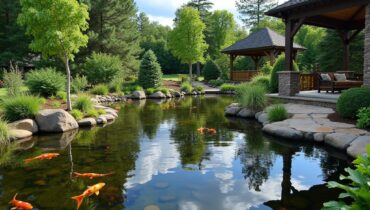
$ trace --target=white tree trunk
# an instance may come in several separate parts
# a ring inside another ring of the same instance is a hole
[[[67,56],[66,56],[65,60],[65,64],[67,79],[66,85],[67,99],[67,111],[71,111],[72,109],[71,96],[70,91],[71,93],[71,87],[70,89],[71,83],[71,74],[69,66],[69,60]]]

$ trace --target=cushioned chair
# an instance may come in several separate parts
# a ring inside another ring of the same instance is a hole
[[[337,73],[330,72],[328,73],[317,73],[318,79],[318,91],[319,93],[323,90],[327,92],[331,91],[333,93],[336,91],[342,92],[340,91],[355,87],[360,87],[364,84],[363,83],[362,81],[352,80],[348,77],[348,73],[344,75],[346,76],[343,81],[343,77],[339,82],[337,79],[335,75]],[[338,77],[340,76],[342,77],[342,75],[338,75]],[[326,77],[329,76],[329,78]]]

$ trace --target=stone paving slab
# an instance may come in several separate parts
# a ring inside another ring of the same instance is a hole
[[[366,153],[366,146],[370,144],[370,135],[366,136],[361,136],[357,138],[351,143],[347,149],[347,154],[351,155],[349,156],[355,157],[359,154],[363,154]]]

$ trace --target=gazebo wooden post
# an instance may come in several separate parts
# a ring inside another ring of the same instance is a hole
[[[368,4],[366,8],[365,19],[365,36],[364,55],[364,86],[366,87],[370,87],[370,4]]]
[[[230,54],[230,80],[231,80],[235,79],[233,77],[234,65],[234,61],[236,57],[236,55]]]
[[[294,36],[292,35],[293,21],[289,19],[286,20],[285,40],[285,45],[286,43],[285,50],[285,70],[288,71],[292,71],[293,63],[293,38]]]
[[[344,30],[346,31],[341,31],[340,33],[343,46],[343,70],[345,71],[349,71],[350,53],[350,43],[349,39],[350,31],[348,30]]]
[[[255,65],[255,68],[258,72],[259,68],[259,64],[261,59],[261,56],[251,56],[252,60],[253,60]]]

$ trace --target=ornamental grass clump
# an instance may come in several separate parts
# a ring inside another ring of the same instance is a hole
[[[249,83],[253,85],[258,85],[263,86],[266,90],[267,92],[270,88],[270,77],[271,76],[267,75],[260,74],[252,78],[251,82]]]
[[[109,87],[107,85],[103,84],[98,84],[100,85],[96,85],[91,91],[92,94],[99,95],[108,95],[109,91]]]
[[[92,109],[93,109],[93,103],[88,95],[79,95],[73,105],[73,108],[81,111],[82,112],[86,112]]]
[[[237,87],[238,86],[234,84],[224,83],[226,84],[222,84],[220,87],[220,90],[223,92],[236,91]]]
[[[39,97],[24,95],[20,95],[22,96],[11,97],[13,98],[8,98],[3,101],[4,116],[6,120],[13,121],[29,118],[34,118],[37,113],[39,112],[42,102],[42,101]]]
[[[268,115],[268,120],[271,122],[275,122],[282,121],[288,118],[288,113],[285,107],[281,104],[276,104],[269,108],[267,113]]]
[[[0,145],[5,145],[9,143],[9,139],[10,135],[9,132],[9,128],[7,122],[5,121],[1,118],[0,119]]]
[[[53,68],[44,68],[42,69],[34,70],[26,74],[26,79],[25,83],[31,93],[35,95],[41,95],[39,96],[49,97],[53,95],[56,95],[57,92],[65,89],[66,79],[66,78],[62,73],[58,72]]]
[[[180,88],[182,92],[183,91],[187,93],[191,93],[193,90],[193,88],[190,82],[185,82],[183,83],[182,83]]]
[[[4,87],[7,88],[7,96],[12,97],[20,95],[22,92],[21,88],[23,85],[23,81],[21,72],[19,70],[17,64],[14,68],[12,64],[11,63],[10,70],[11,71],[7,72],[5,70],[3,77]]]
[[[239,85],[239,86],[236,90],[236,96],[237,100],[241,106],[257,111],[261,110],[266,106],[267,102],[266,92],[265,88],[259,85],[251,85],[247,83],[246,83]]]
[[[70,113],[77,121],[83,119],[84,115],[81,111],[77,109],[72,109],[74,110],[70,111]]]

